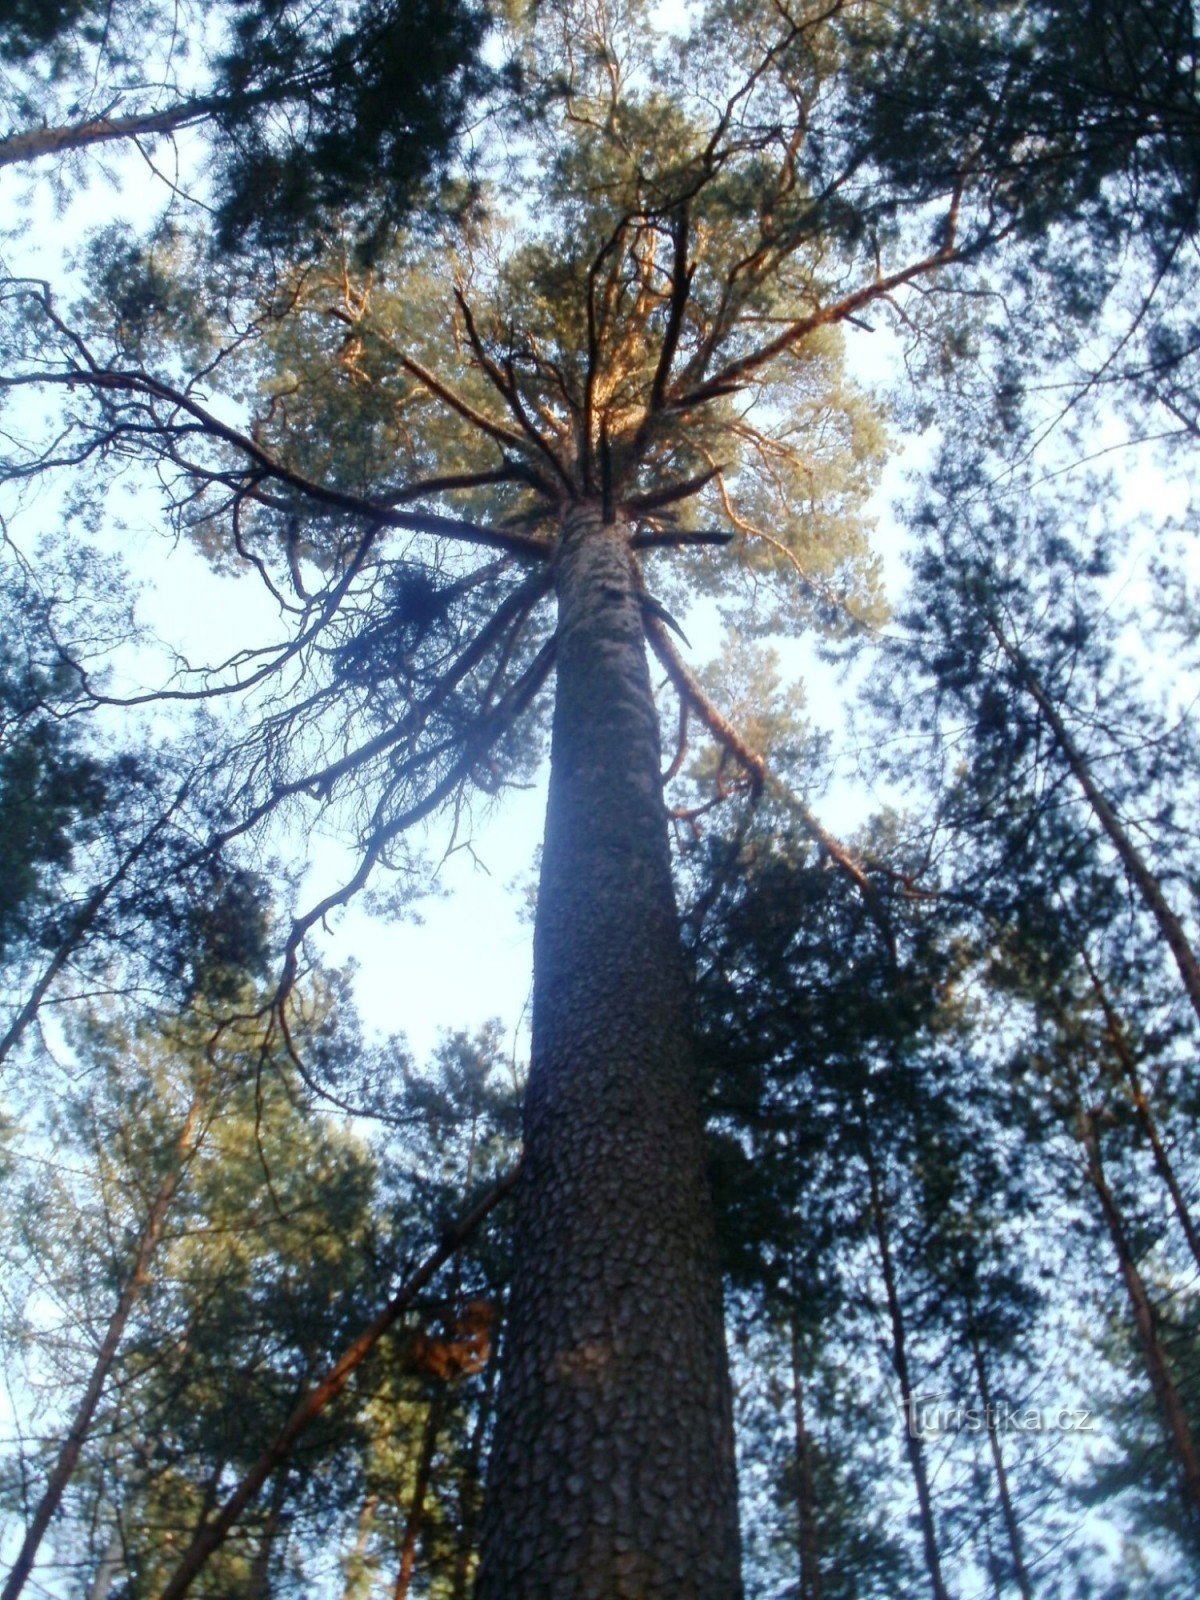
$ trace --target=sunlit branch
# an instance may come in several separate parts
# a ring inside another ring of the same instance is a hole
[[[722,472],[715,468],[715,477],[723,508],[736,529],[749,539],[759,540],[786,560],[796,573],[803,585],[819,600],[842,615],[855,628],[863,632],[874,634],[879,632],[852,611],[843,597],[827,585],[814,578],[804,567],[795,554],[785,543],[742,516],[736,511]]]
[[[740,389],[751,376],[820,328],[848,319],[852,313],[906,285],[932,273],[961,258],[952,234],[938,250],[905,268],[879,277],[840,299],[790,323],[779,335],[746,355],[725,365],[710,378],[684,393],[668,398],[667,408],[676,412],[685,411]]]
[[[36,295],[48,319],[81,355],[84,367],[63,371],[0,377],[0,390],[31,386],[82,387],[101,394],[125,393],[163,402],[193,418],[205,435],[231,446],[266,476],[293,489],[315,503],[373,519],[383,525],[503,549],[528,558],[545,559],[549,551],[542,541],[437,514],[404,511],[311,479],[272,456],[258,440],[216,417],[189,393],[141,371],[118,371],[101,367],[79,337],[55,314],[46,288]],[[171,436],[171,424],[153,424],[165,440]],[[508,435],[509,443],[520,444],[518,436]],[[486,425],[486,419],[472,416],[478,425]],[[433,375],[421,374],[423,382],[431,380]]]
[[[709,732],[721,747],[729,752],[747,774],[753,795],[760,793],[767,778],[767,766],[763,757],[748,744],[733,725],[712,703],[676,650],[665,625],[656,614],[644,610],[643,618],[648,639],[676,691],[692,708],[698,720]]]

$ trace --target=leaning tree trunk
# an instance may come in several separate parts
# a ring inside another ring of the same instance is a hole
[[[732,1421],[721,1299],[661,783],[657,720],[645,658],[640,598],[626,526],[603,525],[599,508],[583,504],[567,513],[557,563],[557,679],[549,802],[536,927],[532,1065],[525,1107],[525,1152],[518,1192],[512,1293],[481,1535],[480,1600],[732,1600],[740,1591]]]

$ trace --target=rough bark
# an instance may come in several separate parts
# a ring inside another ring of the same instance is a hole
[[[603,525],[599,506],[583,504],[566,513],[557,559],[557,682],[549,803],[536,926],[532,1064],[525,1109],[525,1152],[518,1194],[512,1293],[481,1535],[480,1600],[734,1600],[740,1586],[731,1408],[720,1289],[661,785],[658,727],[644,652],[642,610],[625,524]]]

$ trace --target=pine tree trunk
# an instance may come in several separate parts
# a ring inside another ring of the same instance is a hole
[[[372,1492],[366,1496],[360,1509],[357,1521],[354,1544],[344,1562],[345,1582],[341,1600],[364,1600],[372,1586],[375,1564],[368,1554],[378,1503],[378,1496]]]
[[[877,1164],[868,1129],[870,1112],[860,1100],[858,1111],[860,1139],[868,1174],[872,1226],[878,1249],[892,1336],[891,1358],[900,1387],[905,1427],[905,1444],[918,1501],[918,1516],[932,1600],[950,1600],[941,1569],[931,1490],[922,1442],[917,1426],[916,1394],[912,1384],[908,1355],[908,1338],[898,1287],[884,1202]]]
[[[536,927],[532,1065],[525,1109],[525,1152],[518,1192],[512,1292],[482,1528],[479,1600],[731,1600],[741,1592],[731,1411],[720,1288],[661,784],[658,728],[644,652],[641,603],[625,525],[603,526],[599,507],[584,504],[567,512],[557,562],[557,682],[549,803]]]
[[[481,1467],[484,1439],[493,1415],[500,1346],[504,1342],[506,1310],[501,1310],[496,1322],[491,1350],[488,1358],[483,1385],[461,1475],[457,1524],[457,1534],[451,1600],[467,1600],[476,1548],[481,1496]]]
[[[821,1600],[822,1591],[816,1509],[816,1496],[813,1476],[811,1447],[804,1406],[804,1380],[800,1341],[795,1314],[793,1314],[790,1332],[794,1437],[796,1456],[796,1485],[800,1600]]]
[[[1127,1293],[1149,1380],[1179,1469],[1184,1500],[1192,1516],[1200,1519],[1200,1460],[1188,1419],[1159,1336],[1153,1306],[1131,1249],[1123,1217],[1105,1173],[1094,1114],[1080,1106],[1080,1129],[1085,1152],[1088,1177],[1096,1194]]]
[[[119,1523],[114,1521],[104,1552],[99,1561],[91,1583],[87,1592],[87,1600],[107,1600],[113,1583],[121,1569],[124,1557],[124,1550]]]
[[[1156,1171],[1168,1191],[1176,1217],[1186,1238],[1196,1267],[1200,1270],[1200,1235],[1163,1140],[1132,1049],[1118,1013],[1100,976],[1085,949],[1081,949],[1081,955],[1095,994],[1105,1018],[1107,1036],[1124,1075],[1127,1089],[1141,1128],[1149,1144]]]
[[[283,1470],[277,1476],[273,1485],[266,1515],[246,1581],[245,1600],[271,1600],[271,1570],[279,1534],[283,1524],[283,1515],[289,1487],[289,1474]]]
[[[1148,865],[1096,781],[1090,767],[1054,703],[1021,651],[1009,642],[994,618],[988,617],[990,631],[1044,718],[1068,767],[1086,797],[1094,815],[1146,905],[1174,959],[1185,991],[1199,1019],[1200,1015],[1200,963],[1179,917],[1171,906],[1156,875]]]
[[[1019,1524],[1012,1498],[999,1432],[997,1427],[982,1345],[971,1306],[967,1304],[967,1329],[975,1372],[986,1421],[989,1445],[1012,1567],[1012,1574],[1023,1600],[1032,1600],[1032,1584],[1025,1564]]]
[[[427,1411],[415,1476],[400,1549],[400,1558],[392,1600],[407,1600],[415,1570],[417,1545],[424,1525],[426,1500],[446,1405],[444,1390],[439,1389],[431,1398]]]

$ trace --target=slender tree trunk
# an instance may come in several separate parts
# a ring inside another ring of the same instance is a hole
[[[87,1592],[87,1600],[107,1600],[113,1582],[120,1570],[124,1555],[123,1543],[118,1522],[115,1519],[104,1552],[99,1561],[91,1583]]]
[[[967,1304],[967,1329],[977,1383],[987,1425],[987,1434],[1014,1578],[1023,1600],[1032,1600],[1033,1589],[1025,1563],[1019,1524],[1012,1498],[999,1432],[996,1426],[991,1393],[981,1342],[971,1306]]]
[[[367,1495],[360,1509],[357,1521],[354,1545],[344,1563],[345,1579],[342,1600],[363,1600],[371,1587],[375,1562],[368,1560],[367,1551],[379,1498],[373,1493]]]
[[[1068,767],[1081,788],[1093,812],[1154,919],[1174,959],[1184,987],[1198,1018],[1200,1018],[1200,963],[1177,914],[1167,900],[1160,883],[1140,853],[1098,784],[1060,713],[1022,652],[1009,641],[994,618],[988,617],[988,625],[999,646],[1040,711]]]
[[[566,513],[557,560],[557,683],[548,814],[536,926],[532,1064],[525,1108],[525,1154],[518,1192],[512,1291],[482,1529],[479,1600],[734,1600],[740,1585],[731,1407],[721,1296],[662,793],[657,718],[644,654],[642,612],[626,525],[603,525],[599,506],[583,504]]]
[[[481,1467],[484,1439],[493,1412],[500,1346],[504,1339],[504,1315],[502,1310],[498,1317],[484,1378],[484,1383],[461,1477],[455,1559],[453,1577],[452,1600],[468,1600],[473,1557],[475,1552],[481,1499]]]
[[[1150,1147],[1155,1168],[1170,1196],[1177,1219],[1186,1238],[1196,1267],[1200,1270],[1200,1235],[1163,1141],[1131,1047],[1118,1013],[1095,967],[1086,951],[1081,948],[1081,955],[1095,994],[1105,1018],[1107,1036],[1123,1073],[1130,1098],[1140,1125]]]
[[[794,1313],[790,1327],[790,1345],[796,1467],[796,1489],[798,1528],[799,1600],[821,1600],[822,1591],[816,1513],[816,1498],[812,1467],[811,1445],[804,1411],[804,1377],[799,1334]]]
[[[287,1497],[289,1476],[286,1471],[277,1475],[268,1504],[267,1513],[257,1544],[249,1573],[245,1592],[246,1600],[270,1600],[271,1588],[270,1579],[271,1565],[279,1533],[283,1523],[283,1512]]]
[[[200,1116],[200,1096],[194,1098],[176,1144],[175,1159],[156,1192],[139,1239],[133,1265],[111,1315],[89,1379],[40,1500],[34,1510],[18,1555],[0,1594],[0,1600],[17,1600],[34,1565],[41,1542],[72,1478],[130,1316],[148,1281],[151,1261],[161,1239],[170,1207],[197,1143],[197,1126]]]
[[[907,1348],[907,1333],[898,1288],[880,1179],[867,1125],[868,1110],[860,1103],[859,1120],[861,1143],[868,1174],[872,1226],[878,1248],[892,1335],[891,1359],[900,1386],[905,1425],[905,1443],[918,1500],[918,1513],[925,1559],[933,1600],[950,1600],[941,1570],[931,1492],[922,1441],[917,1428],[916,1395],[912,1385]]]
[[[394,1600],[407,1600],[415,1567],[417,1543],[423,1527],[428,1489],[445,1409],[445,1392],[439,1388],[429,1402],[400,1551],[400,1558],[394,1592]]]
[[[1200,1519],[1200,1458],[1158,1334],[1157,1324],[1150,1298],[1138,1269],[1125,1231],[1124,1220],[1105,1173],[1094,1115],[1080,1104],[1080,1127],[1085,1153],[1088,1178],[1096,1194],[1127,1293],[1148,1376],[1179,1468],[1184,1498],[1193,1516]]]
[[[107,880],[95,888],[89,898],[69,922],[67,933],[57,946],[29,996],[0,1040],[0,1065],[5,1061],[37,1014],[42,1001],[59,974],[93,928],[105,904],[172,819],[187,793],[187,782],[177,792],[170,806],[130,848]]]

